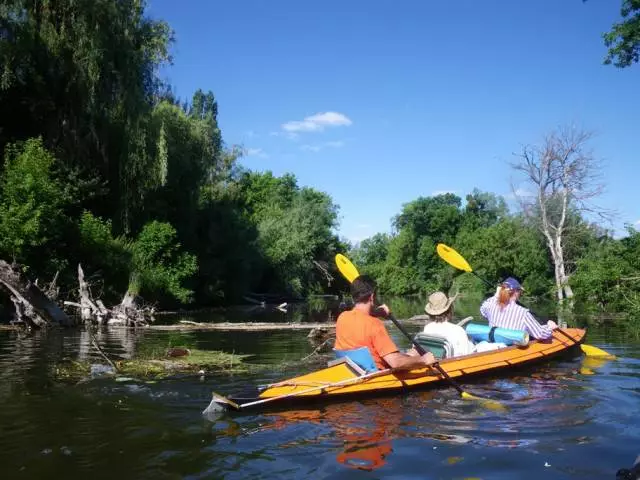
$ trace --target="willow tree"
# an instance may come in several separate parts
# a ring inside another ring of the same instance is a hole
[[[157,69],[170,60],[169,49],[172,39],[171,29],[165,22],[153,20],[145,14],[145,0],[6,0],[0,3],[0,111],[12,114],[0,116],[0,152],[10,143],[42,135],[44,147],[52,152],[76,189],[85,185],[79,199],[96,213],[114,219],[120,230],[127,231],[132,220],[138,214],[145,191],[147,171],[154,158],[148,151],[153,142],[148,132],[148,118],[162,86]],[[86,203],[87,197],[94,197],[93,201]],[[108,196],[96,196],[95,191]]]
[[[526,184],[526,194],[518,194],[519,190],[513,189],[525,213],[539,227],[545,239],[554,266],[556,294],[559,303],[574,296],[568,281],[570,274],[568,266],[575,260],[567,257],[567,240],[580,222],[576,222],[582,215],[595,214],[601,217],[607,217],[607,212],[591,203],[603,190],[603,185],[599,181],[600,163],[589,149],[588,144],[592,137],[592,133],[572,128],[561,128],[546,135],[540,145],[528,145],[524,147],[512,167],[523,176]]]

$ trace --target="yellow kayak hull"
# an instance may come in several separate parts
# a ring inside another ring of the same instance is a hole
[[[236,410],[242,410],[255,407],[302,401],[341,398],[348,396],[364,396],[368,394],[380,394],[438,385],[446,382],[437,370],[427,367],[408,370],[390,369],[364,374],[351,362],[342,362],[313,372],[254,389],[252,393],[238,395],[227,398],[214,393],[214,401]],[[438,362],[451,378],[458,379],[492,373],[523,366],[553,358],[574,349],[578,350],[586,335],[586,331],[582,329],[570,328],[564,330],[572,340],[557,332],[550,341],[531,341],[525,346],[513,346],[501,349],[446,359]]]

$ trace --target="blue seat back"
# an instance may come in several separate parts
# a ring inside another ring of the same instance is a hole
[[[359,347],[359,348],[347,350],[340,350],[334,349],[335,354],[337,359],[347,357],[363,369],[366,373],[378,371],[378,369],[372,355],[367,347]]]

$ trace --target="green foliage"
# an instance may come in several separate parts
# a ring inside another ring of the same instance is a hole
[[[333,231],[336,226],[338,209],[327,194],[307,187],[299,188],[294,175],[288,175],[278,178],[273,176],[271,172],[261,173],[246,173],[240,178],[245,215],[256,224],[258,233],[258,246],[267,264],[260,283],[262,289],[268,291],[274,288],[287,290],[292,294],[299,296],[317,287],[319,280],[313,261],[332,262],[340,242]]]
[[[197,219],[195,213],[201,200],[201,188],[222,170],[220,165],[222,152],[216,118],[217,106],[212,93],[205,95],[199,90],[193,97],[194,106],[186,108],[192,113],[188,114],[182,108],[167,101],[160,102],[155,108],[152,115],[153,135],[157,139],[155,157],[152,168],[147,173],[150,192],[146,202],[146,219],[161,219],[170,223],[176,227],[183,241],[193,243]]]
[[[140,0],[68,0],[35,2],[27,0],[12,0],[2,3],[0,17],[3,33],[0,37],[0,103],[3,112],[13,112],[0,118],[0,151],[8,143],[42,134],[45,145],[53,151],[65,167],[80,173],[83,181],[109,182],[108,198],[97,198],[86,207],[102,216],[113,218],[118,228],[123,227],[138,213],[150,158],[147,148],[150,139],[146,130],[148,114],[161,85],[157,76],[157,69],[169,59],[168,48],[171,41],[171,31],[166,23],[149,19],[144,14],[145,2]]]
[[[604,61],[605,64],[612,64],[620,68],[628,67],[640,59],[640,0],[623,0],[621,10],[622,21],[614,24],[610,32],[603,34],[605,45],[609,48]]]
[[[624,258],[624,248],[622,244],[607,238],[599,248],[590,251],[578,261],[578,267],[576,272],[571,278],[571,285],[575,288],[577,299],[602,311],[610,310],[615,311],[621,309],[624,302],[621,293],[620,279],[631,272],[631,267]]]
[[[218,106],[214,93],[197,90],[189,102],[180,102],[160,79],[158,69],[169,60],[172,33],[167,23],[147,17],[144,0],[66,0],[52,1],[10,0],[0,3],[0,111],[12,113],[0,117],[0,153],[5,160],[0,171],[0,256],[26,264],[34,276],[49,278],[59,269],[63,292],[77,288],[76,267],[80,262],[91,282],[103,281],[101,295],[116,302],[126,290],[164,306],[194,302],[202,305],[236,302],[249,292],[301,295],[326,290],[327,283],[315,261],[332,268],[335,253],[349,251],[350,245],[336,236],[338,208],[328,194],[299,185],[295,176],[246,171],[239,166],[241,147],[226,147],[218,123]],[[450,194],[419,198],[404,205],[392,222],[393,234],[377,234],[348,252],[360,270],[376,277],[383,293],[418,294],[461,288],[470,296],[483,296],[490,291],[468,275],[453,270],[436,255],[435,245],[443,241],[464,254],[476,270],[493,282],[510,274],[521,278],[529,296],[544,297],[552,290],[553,272],[543,237],[519,216],[510,214],[503,198],[475,189],[463,198]],[[605,309],[639,310],[640,234],[631,228],[626,238],[615,241],[575,212],[570,212],[571,234],[564,238],[565,251],[576,263],[566,265],[578,300]],[[623,19],[604,39],[610,48],[608,60],[622,67],[638,61],[640,0],[623,1]],[[347,287],[337,275],[333,291]]]
[[[94,216],[91,212],[85,211],[81,216],[79,224],[79,244],[75,253],[78,262],[82,265],[85,272],[102,281],[104,295],[108,301],[115,303],[120,300],[127,288],[133,254],[133,242],[122,236],[114,238],[111,221]]]
[[[571,284],[576,293],[576,298],[586,310],[594,310],[600,312],[629,312],[630,321],[636,321],[640,312],[640,266],[638,258],[640,251],[640,233],[629,227],[627,237],[617,240],[607,237],[603,238],[598,245],[590,249],[578,262],[576,272],[571,278]]]
[[[238,169],[239,148],[226,149],[218,123],[218,105],[212,92],[196,91],[189,104],[178,101],[158,76],[158,69],[170,59],[171,30],[166,23],[148,18],[142,0],[61,0],[55,3],[12,0],[0,4],[0,108],[13,114],[0,117],[0,151],[5,153],[0,220],[0,253],[29,265],[36,275],[51,274],[60,267],[67,291],[74,287],[76,265],[81,262],[91,281],[103,281],[103,294],[114,299],[127,287],[163,304],[195,300],[204,304],[237,301],[250,290],[302,293],[319,288],[320,278],[312,260],[329,262],[333,253],[346,247],[334,234],[338,209],[327,194],[298,186],[294,175],[255,174]],[[38,135],[42,138],[40,144],[30,143],[24,155],[11,145]],[[199,277],[195,278],[196,264],[201,266]]]
[[[63,222],[63,209],[68,200],[64,191],[53,177],[54,158],[43,146],[41,138],[27,140],[22,144],[11,144],[6,147],[4,169],[1,180],[2,197],[0,201],[0,250],[3,255],[14,258],[19,262],[26,262],[37,255],[43,255],[45,251],[44,247],[56,240],[60,229],[58,224]]]
[[[477,273],[491,282],[498,282],[508,276],[514,276],[519,278],[525,289],[527,295],[539,296],[549,294],[551,286],[552,269],[543,240],[537,229],[529,225],[520,217],[509,217],[489,227],[472,231],[466,230],[461,233],[457,240],[459,250],[469,262]],[[487,288],[487,293],[492,289]]]
[[[148,294],[155,296],[165,293],[184,303],[188,303],[191,299],[193,292],[183,286],[183,281],[189,278],[197,272],[197,262],[194,255],[181,251],[181,247],[176,237],[176,231],[170,224],[154,221],[144,226],[133,246],[133,263],[132,282],[130,286],[131,293],[139,293],[144,296]]]
[[[472,193],[466,196],[467,202],[463,216],[463,227],[470,229],[486,228],[504,219],[508,216],[508,207],[505,200],[501,197],[489,192],[483,192],[475,188]]]
[[[202,205],[198,211],[197,237],[199,241],[197,249],[200,282],[196,285],[197,301],[201,304],[238,302],[242,300],[242,296],[253,289],[260,281],[265,262],[259,247],[257,227],[243,213],[236,200],[226,195],[219,198],[209,198]]]

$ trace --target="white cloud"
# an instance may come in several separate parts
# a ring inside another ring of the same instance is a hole
[[[307,151],[318,152],[325,148],[340,148],[345,145],[345,141],[331,141],[318,144],[309,144],[301,145],[300,149]]]
[[[447,193],[456,194],[457,192],[457,190],[447,189],[444,189],[440,190],[436,190],[432,192],[431,191],[431,196],[435,196],[449,194]]]
[[[635,220],[634,225],[639,226],[640,226],[640,219],[636,221]]]
[[[307,132],[322,131],[327,127],[350,126],[353,122],[344,114],[337,112],[322,112],[306,117],[300,121],[290,121],[281,125],[282,129],[287,132]]]
[[[305,144],[300,147],[301,150],[316,152],[318,152],[320,151],[322,147],[319,145],[313,145]]]
[[[246,148],[244,152],[246,156],[253,156],[261,158],[268,158],[269,156],[260,148]]]
[[[279,137],[283,137],[292,140],[296,140],[299,136],[297,133],[293,132],[282,132],[274,131],[269,133],[270,136]]]

